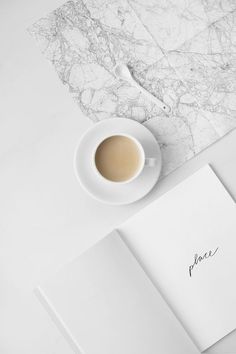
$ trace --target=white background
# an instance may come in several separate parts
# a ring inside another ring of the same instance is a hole
[[[231,194],[236,200],[236,130],[160,182],[151,194],[141,201],[133,205],[122,207],[114,207],[103,205],[93,200],[81,189],[74,176],[72,163],[74,148],[81,134],[92,124],[80,111],[58,79],[54,70],[41,54],[34,41],[27,33],[25,29],[36,20],[63,3],[55,0],[46,1],[24,0],[0,0],[0,354],[72,354],[71,350],[33,294],[33,289],[41,280],[94,243],[114,227],[151,201],[168,190],[207,162],[212,166]],[[209,353],[236,354],[236,331],[207,352]]]

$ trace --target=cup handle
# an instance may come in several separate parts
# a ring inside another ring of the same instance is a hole
[[[152,167],[154,167],[156,165],[157,161],[157,159],[152,157],[150,158],[145,158],[145,166]]]

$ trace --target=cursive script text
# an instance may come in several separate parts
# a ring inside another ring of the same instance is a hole
[[[218,246],[214,251],[210,250],[211,251],[206,252],[202,255],[195,254],[194,259],[194,260],[193,264],[189,266],[189,273],[190,277],[192,277],[192,273],[194,268],[201,262],[202,262],[202,261],[214,256],[218,250]]]

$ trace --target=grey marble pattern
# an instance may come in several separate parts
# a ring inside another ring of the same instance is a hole
[[[229,14],[216,22],[212,23],[210,26],[190,40],[186,41],[181,47],[167,54],[169,62],[187,86],[191,95],[195,98],[203,115],[207,118],[220,136],[222,136],[235,127],[236,119],[236,11]]]
[[[95,122],[110,117],[125,117],[137,120],[152,130],[160,143],[164,160],[162,175],[166,175],[224,135],[236,126],[236,69],[236,11],[236,2],[232,0],[181,0],[176,2],[169,0],[99,0],[80,0],[68,2],[31,26],[29,32],[37,39],[44,54],[53,64],[61,80],[65,84],[85,115]],[[171,116],[167,116],[136,89],[126,82],[115,78],[114,67],[119,61],[129,65],[136,80],[149,91],[168,104],[172,110]]]
[[[236,6],[235,0],[201,0],[202,5],[206,14],[208,20],[208,24],[210,24],[226,15],[230,12],[235,10]]]
[[[176,1],[170,0],[129,0],[129,3],[137,14],[140,20],[144,25],[146,29],[151,35],[155,41],[162,49],[167,50],[175,49],[185,42],[188,39],[193,37],[197,33],[207,27],[207,17],[202,4],[199,0],[180,0]]]
[[[159,109],[151,104],[135,89],[125,82],[117,80],[113,72],[116,62],[120,61],[128,63],[139,72],[154,64],[163,54],[157,47],[148,33],[144,31],[142,25],[124,1],[116,1],[90,0],[85,3],[81,1],[70,1],[55,11],[47,17],[40,20],[30,28],[30,32],[36,36],[46,57],[53,63],[62,82],[68,86],[70,91],[86,115],[94,121],[98,121],[111,116],[126,116],[131,119],[137,117],[142,121],[149,116],[154,116],[161,113]]]

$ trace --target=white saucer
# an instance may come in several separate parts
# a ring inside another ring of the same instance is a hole
[[[161,153],[159,145],[152,133],[145,127],[139,123],[133,120],[124,118],[112,118],[98,122],[84,134],[79,143],[76,149],[74,163],[76,175],[82,186],[92,197],[104,203],[116,205],[122,205],[132,203],[144,197],[155,185],[159,177],[161,169]],[[93,159],[94,149],[99,142],[109,134],[112,135],[118,135],[122,133],[133,135],[142,145],[147,157],[155,157],[157,160],[157,164],[153,167],[145,166],[143,172],[134,180],[126,184],[122,184],[107,181],[97,175],[90,162]]]

